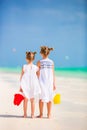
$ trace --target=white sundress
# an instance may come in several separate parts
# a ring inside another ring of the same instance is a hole
[[[40,60],[40,72],[39,81],[41,89],[40,99],[44,102],[47,102],[52,101],[53,95],[53,66],[54,64],[52,60],[48,58]]]
[[[23,91],[23,95],[24,94],[26,98],[31,99],[29,98],[33,98],[37,95],[40,94],[41,90],[40,89],[39,81],[37,76],[36,73],[38,71],[38,67],[36,65],[32,64],[33,65],[29,64],[27,64],[23,66],[23,69],[24,73],[22,77],[21,82],[20,84]]]

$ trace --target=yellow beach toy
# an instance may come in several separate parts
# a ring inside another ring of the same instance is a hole
[[[61,95],[60,94],[56,94],[53,99],[54,104],[60,104],[61,102]]]

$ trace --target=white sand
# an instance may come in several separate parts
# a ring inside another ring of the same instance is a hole
[[[85,79],[76,78],[60,77],[56,77],[57,87],[57,92],[60,93],[61,93],[61,99],[62,101],[60,105],[53,105],[52,113],[52,117],[51,119],[47,119],[46,116],[46,104],[44,107],[44,118],[42,119],[38,119],[36,118],[32,119],[29,117],[30,115],[30,104],[29,102],[28,110],[28,118],[24,119],[23,117],[22,119],[23,112],[22,108],[22,104],[18,107],[13,105],[13,97],[14,93],[18,91],[19,87],[19,74],[7,73],[8,74],[0,72],[0,130],[87,130],[87,80]],[[38,103],[36,100],[36,108],[35,115],[38,115],[39,111],[38,110]]]

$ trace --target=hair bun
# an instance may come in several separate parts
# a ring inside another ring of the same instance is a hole
[[[28,53],[29,52],[26,52],[26,56]]]
[[[53,48],[48,48],[49,51],[53,51],[55,49]]]
[[[33,52],[34,55],[38,53],[37,52]]]

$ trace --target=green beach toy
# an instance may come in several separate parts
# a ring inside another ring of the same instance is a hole
[[[60,104],[61,102],[61,95],[60,94],[56,94],[53,99],[54,104]]]

